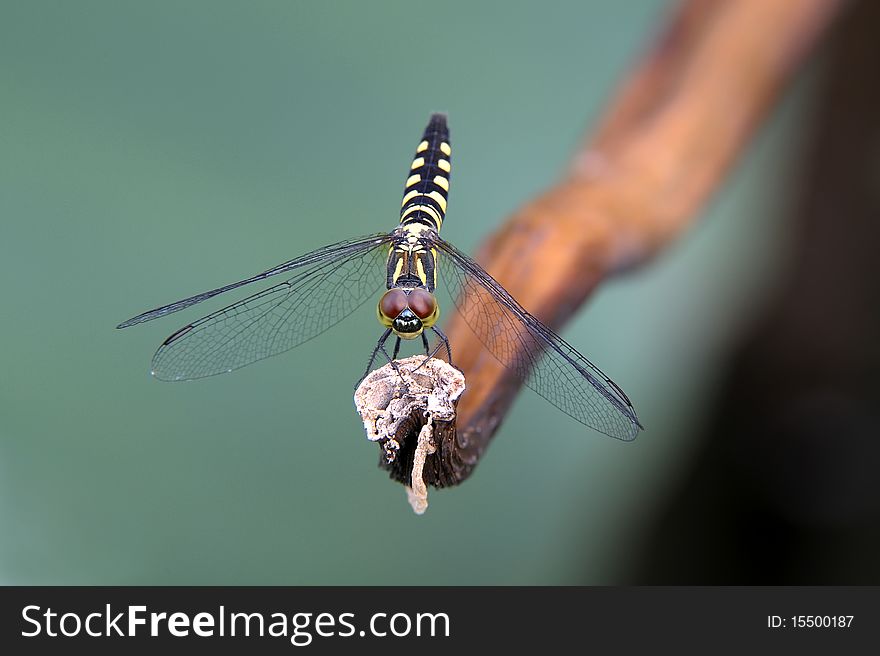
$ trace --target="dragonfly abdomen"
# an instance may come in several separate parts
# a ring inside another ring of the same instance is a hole
[[[439,231],[446,211],[451,167],[451,149],[448,129],[445,114],[433,114],[418,146],[405,187],[401,210],[401,225],[420,223]]]

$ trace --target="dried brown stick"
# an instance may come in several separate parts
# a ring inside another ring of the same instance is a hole
[[[526,308],[554,328],[560,327],[585,300],[599,282],[616,271],[645,263],[691,224],[708,197],[723,181],[728,168],[744,148],[778,92],[790,78],[845,4],[844,0],[684,0],[666,27],[615,95],[591,139],[577,152],[565,179],[517,211],[483,244],[476,258]],[[462,457],[474,462],[480,457],[519,389],[519,383],[488,352],[457,315],[445,329],[455,349],[455,363],[467,374],[467,390],[458,408],[458,440]]]

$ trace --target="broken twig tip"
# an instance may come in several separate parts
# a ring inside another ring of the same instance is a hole
[[[458,401],[465,388],[465,379],[460,371],[443,360],[414,356],[384,366],[368,374],[356,390],[354,398],[356,408],[363,421],[367,438],[380,446],[380,466],[390,472],[390,477],[406,485],[408,500],[415,513],[423,514],[427,507],[427,486],[444,487],[457,484],[469,475],[476,463],[463,460],[456,438],[456,409]]]

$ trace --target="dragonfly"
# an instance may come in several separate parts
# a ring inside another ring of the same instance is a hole
[[[380,295],[375,310],[383,330],[366,368],[369,372],[380,352],[393,366],[403,341],[420,339],[428,358],[441,351],[452,362],[450,341],[436,324],[441,313],[436,295],[438,279],[448,288],[457,310],[488,351],[526,385],[580,423],[613,438],[632,441],[642,428],[632,404],[621,388],[553,330],[523,308],[491,275],[472,259],[439,235],[446,214],[451,168],[451,146],[446,114],[432,114],[416,150],[405,185],[399,223],[393,231],[350,239],[318,249],[247,278],[141,313],[117,325],[126,328],[172,314],[227,292],[281,276],[282,280],[182,327],[164,340],[152,359],[151,374],[163,381],[193,380],[226,373],[297,347],[339,324],[370,299]],[[431,350],[427,336],[428,331],[438,340]],[[385,346],[392,337],[395,341],[391,355]]]

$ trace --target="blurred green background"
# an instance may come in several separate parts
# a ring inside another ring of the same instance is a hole
[[[622,75],[666,16],[666,2],[611,2],[477,3],[425,2],[26,2],[0,4],[0,273],[4,295],[0,335],[0,582],[7,584],[528,584],[611,583],[625,581],[648,515],[669,496],[695,448],[689,428],[701,421],[719,355],[745,319],[765,302],[774,280],[781,194],[792,159],[791,136],[803,118],[808,79],[791,92],[694,230],[652,266],[605,285],[563,334],[626,388],[648,430],[633,444],[618,443],[586,430],[528,391],[521,396],[474,475],[459,488],[431,492],[427,515],[413,516],[402,489],[377,468],[378,449],[366,439],[350,398],[379,329],[370,307],[307,346],[229,375],[187,384],[162,384],[148,377],[149,357],[168,333],[202,314],[201,308],[122,332],[113,326],[137,312],[240,278],[332,241],[394,227],[409,159],[431,110],[449,111],[456,165],[445,236],[469,252],[512,210],[554,181]]]

